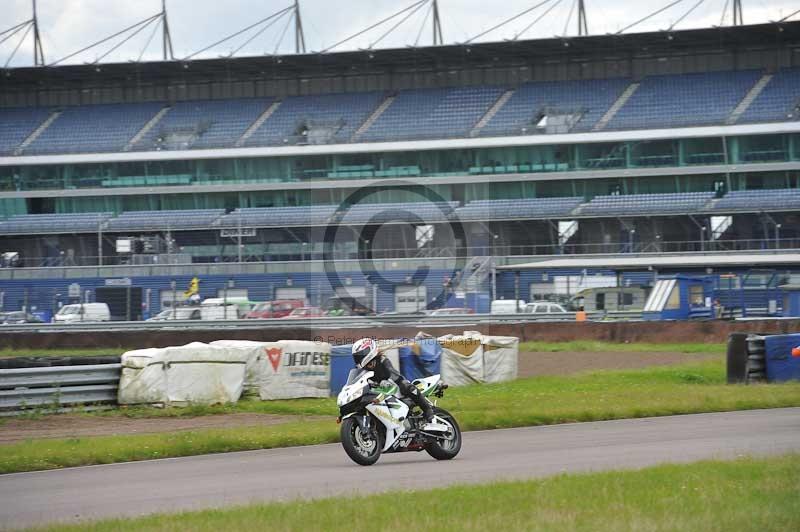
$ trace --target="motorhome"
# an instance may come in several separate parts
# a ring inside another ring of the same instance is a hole
[[[647,292],[644,288],[638,287],[605,287],[603,288],[588,288],[580,291],[574,295],[570,302],[570,306],[575,309],[582,309],[587,312],[618,311],[642,311],[646,300]]]

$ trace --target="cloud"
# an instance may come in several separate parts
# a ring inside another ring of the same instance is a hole
[[[161,0],[38,0],[40,28],[48,62],[61,58],[161,10]],[[176,56],[184,57],[291,4],[293,0],[167,0],[170,27]],[[299,0],[308,50],[319,51],[411,4],[413,0]],[[497,4],[481,0],[438,0],[445,42],[462,42],[535,5],[535,0],[506,0],[498,10]],[[523,38],[537,38],[576,33],[577,27],[574,0],[552,0],[547,4],[482,37],[480,41],[509,39],[524,31]],[[666,5],[668,0],[586,0],[590,33],[602,34],[616,31]],[[427,4],[414,13],[392,33],[376,44],[377,40],[398,21],[399,17],[342,45],[337,50],[377,47],[400,47],[416,43],[430,45],[432,36],[430,13]],[[257,55],[276,52],[291,54],[294,50],[293,26],[289,17],[284,17],[241,49],[238,55]],[[797,8],[796,0],[754,0],[745,4],[745,23],[755,23],[782,18]],[[675,27],[681,29],[719,25],[725,0],[707,0]],[[686,1],[636,26],[633,31],[650,31],[670,28],[696,1]],[[106,62],[138,59],[153,29],[152,25],[102,59]],[[1,30],[30,18],[30,0],[1,0],[6,24]],[[203,53],[203,58],[230,54],[256,33],[255,29]],[[121,40],[123,36],[72,58],[67,63],[94,62]],[[32,64],[33,42],[30,34],[20,46],[11,66],[25,66]],[[143,56],[148,60],[160,60],[160,34],[156,34]],[[19,35],[0,45],[0,65],[4,64],[19,41]],[[551,5],[553,10],[537,23],[528,28]],[[726,22],[730,24],[730,8]]]

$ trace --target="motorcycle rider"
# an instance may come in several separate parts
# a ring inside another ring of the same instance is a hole
[[[434,421],[433,405],[419,391],[416,387],[394,368],[390,360],[378,349],[377,342],[371,338],[363,338],[353,344],[351,351],[356,367],[375,372],[373,378],[377,383],[387,379],[396,383],[403,395],[410,398],[422,411],[426,422],[422,429],[426,431],[446,431],[447,427]]]

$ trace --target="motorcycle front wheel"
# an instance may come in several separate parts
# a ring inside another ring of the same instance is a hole
[[[454,458],[460,451],[462,439],[459,425],[453,416],[445,410],[440,408],[435,408],[434,411],[437,417],[441,418],[449,428],[445,438],[435,440],[427,445],[425,449],[429,455],[438,460],[449,460]]]
[[[342,422],[340,435],[343,448],[349,457],[355,462],[360,465],[366,466],[374,464],[379,459],[383,445],[383,439],[379,430],[377,430],[375,423],[371,424],[367,435],[363,435],[360,426],[354,416],[346,419]]]

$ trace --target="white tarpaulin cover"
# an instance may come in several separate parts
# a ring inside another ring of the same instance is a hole
[[[462,336],[447,335],[437,339],[443,349],[441,364],[441,371],[442,379],[449,384],[457,386],[478,383],[501,382],[515,379],[517,375],[518,359],[518,339],[513,337],[505,337],[485,336],[475,331],[465,331]]]
[[[201,404],[215,404],[236,402],[242,394],[245,376],[246,356],[240,350],[222,346],[213,346],[197,342],[182,346],[146,349],[127,352],[121,357],[122,371],[117,400],[120,404],[159,403],[170,405]]]
[[[267,361],[267,349],[280,348],[279,342],[262,342],[242,340],[219,340],[209,343],[213,346],[219,346],[233,348],[239,350],[246,360],[246,368],[244,386],[244,395],[251,395],[260,396],[260,392],[265,372],[269,364]]]
[[[283,340],[275,342],[230,341],[215,341],[210,345],[218,345],[241,350],[246,353],[248,364],[246,385],[257,389],[259,397],[264,400],[316,397],[328,397],[330,388],[330,344],[322,342]]]
[[[515,337],[487,336],[482,336],[484,371],[484,376],[485,382],[501,382],[515,380],[518,374],[518,365],[519,339]]]

